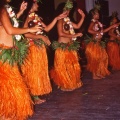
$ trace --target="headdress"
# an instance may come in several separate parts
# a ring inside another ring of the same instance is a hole
[[[118,16],[118,15],[117,11],[113,11],[115,12],[112,12],[112,16],[110,17],[114,18],[117,18]]]
[[[118,13],[119,12],[115,11],[113,12],[112,12],[110,24],[112,24],[114,18],[116,18],[118,21]]]
[[[67,1],[63,9],[64,11],[69,10],[71,10],[73,7],[73,2],[69,0],[67,0]]]
[[[94,8],[90,11],[94,16],[94,14],[99,12],[101,8],[101,6],[99,2],[100,1],[95,1],[95,3]]]

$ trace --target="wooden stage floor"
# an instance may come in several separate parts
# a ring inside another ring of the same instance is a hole
[[[35,113],[32,118],[28,119],[31,120],[120,120],[120,71],[112,71],[111,75],[103,79],[99,80],[93,80],[91,75],[92,74],[85,70],[83,70],[82,80],[84,85],[80,88],[71,92],[64,92],[58,89],[57,89],[55,85],[53,85],[53,91],[51,94],[42,97],[46,98],[46,102],[42,104],[38,105],[35,106]]]

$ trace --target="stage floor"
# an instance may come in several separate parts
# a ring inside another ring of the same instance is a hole
[[[99,80],[93,80],[91,75],[92,74],[85,70],[83,70],[82,78],[83,84],[83,86],[82,87],[71,92],[64,92],[56,88],[56,87],[53,83],[53,92],[50,94],[42,97],[45,98],[46,98],[46,102],[42,104],[38,105],[35,106],[35,113],[32,118],[28,119],[31,120],[120,120],[120,71],[112,71],[111,75],[103,79]]]

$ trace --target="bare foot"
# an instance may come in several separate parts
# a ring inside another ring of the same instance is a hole
[[[96,75],[102,79],[103,78],[105,78],[105,76],[100,75]]]
[[[95,76],[93,76],[93,79],[101,79],[101,77]]]
[[[73,89],[71,89],[61,88],[62,91],[73,91]]]
[[[34,99],[34,103],[37,104],[41,104],[47,101],[43,99],[43,100],[39,98],[40,99]]]

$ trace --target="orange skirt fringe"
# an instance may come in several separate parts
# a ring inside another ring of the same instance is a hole
[[[24,65],[22,67],[22,73],[26,83],[30,91],[31,95],[42,95],[50,93],[52,90],[52,89],[49,76],[48,73],[48,63],[46,49],[44,45],[43,45],[40,47],[34,45],[34,42],[33,45],[31,45],[29,49],[30,49],[29,53]]]
[[[82,86],[81,77],[80,79],[81,71],[80,65],[78,61],[79,61],[78,56],[76,51],[71,51],[59,49],[58,48],[55,52],[54,65],[54,67],[50,72],[51,77],[53,80],[58,86],[59,87],[63,90],[70,91],[68,90],[73,90]]]
[[[112,69],[116,70],[120,70],[120,52],[119,45],[115,42],[108,42],[107,46],[107,50],[108,56],[109,64],[112,68]]]
[[[6,118],[4,119],[10,118],[10,120],[25,120],[29,117],[27,116],[31,116],[33,113],[31,97],[29,96],[29,92],[19,72],[17,65],[11,66],[7,63],[7,62],[3,64],[4,63],[0,62],[0,118],[2,117]]]
[[[87,65],[87,69],[94,74],[104,76],[109,75],[110,73],[108,70],[108,56],[105,49],[101,47],[99,41],[98,43],[90,42],[86,47],[86,51]]]

